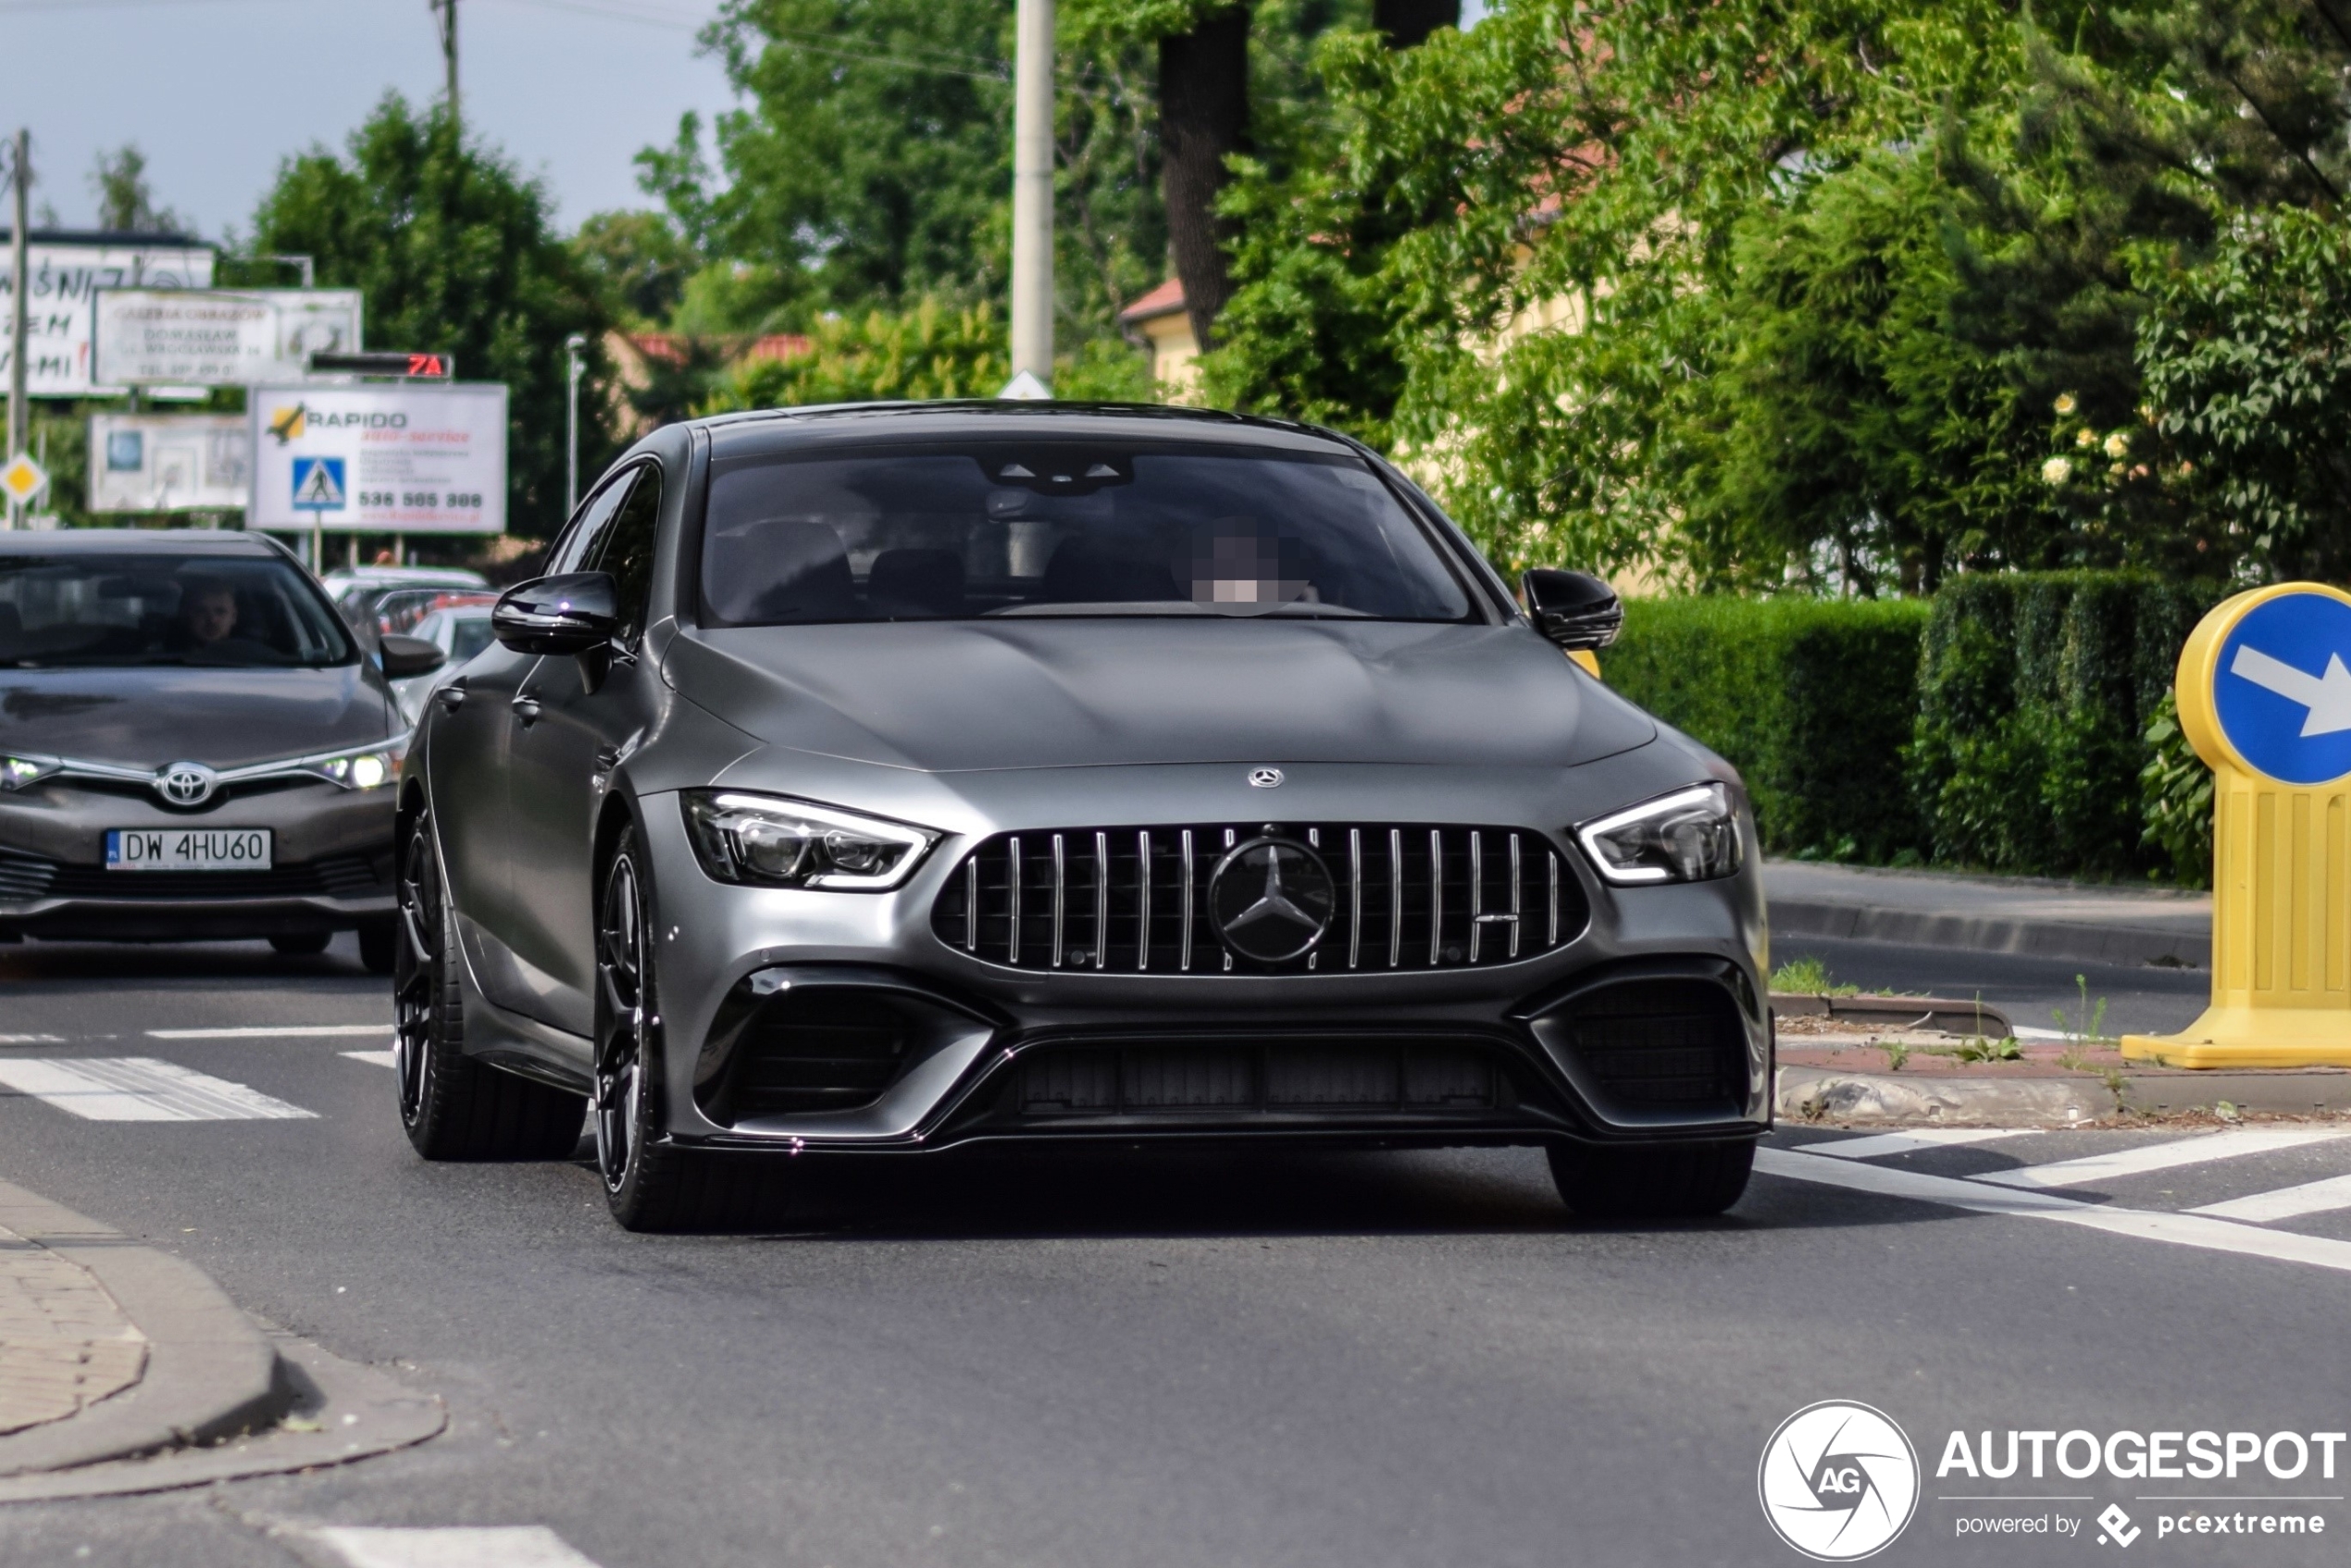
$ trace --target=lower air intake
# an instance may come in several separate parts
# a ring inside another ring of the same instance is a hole
[[[1686,1109],[1745,1100],[1747,1029],[1738,1007],[1729,989],[1710,980],[1676,977],[1643,977],[1614,982],[1575,996],[1556,1016],[1569,1022],[1574,1051],[1608,1097],[1632,1109]]]

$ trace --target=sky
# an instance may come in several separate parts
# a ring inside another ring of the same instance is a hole
[[[429,0],[0,0],[0,37],[11,68],[0,81],[0,133],[28,126],[33,138],[34,212],[46,201],[68,228],[93,223],[97,202],[88,175],[99,152],[134,142],[147,156],[154,196],[213,240],[230,227],[248,232],[254,209],[283,158],[322,143],[337,149],[389,89],[421,103],[440,94],[443,64]],[[683,110],[722,111],[732,100],[719,63],[696,52],[695,32],[717,0],[459,0],[461,94],[467,125],[545,183],[566,229],[595,210],[643,205],[630,159],[646,143],[669,143]]]

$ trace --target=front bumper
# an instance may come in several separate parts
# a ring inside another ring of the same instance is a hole
[[[947,945],[935,934],[931,912],[974,840],[950,839],[899,892],[855,895],[735,887],[705,876],[688,843],[674,795],[643,797],[641,822],[658,902],[668,1133],[678,1143],[741,1149],[911,1151],[996,1140],[1277,1139],[1392,1146],[1751,1138],[1769,1126],[1772,1033],[1759,977],[1766,941],[1758,872],[1698,886],[1610,890],[1554,836],[1591,909],[1582,931],[1555,950],[1520,962],[1405,973],[1183,974],[1014,970]]]
[[[246,939],[356,928],[393,917],[392,842],[394,790],[346,790],[324,780],[286,782],[230,796],[193,813],[168,810],[148,794],[56,779],[0,796],[0,936],[140,941]],[[273,832],[273,869],[266,872],[109,873],[104,865],[105,833],[113,828],[267,828]]]

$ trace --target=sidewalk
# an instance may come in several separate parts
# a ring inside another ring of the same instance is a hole
[[[2158,964],[2202,969],[2209,961],[2211,902],[2209,894],[2019,877],[2011,878],[1773,860],[1763,868],[1773,936],[1866,940],[2121,964]]]
[[[0,1436],[68,1417],[135,1384],[144,1369],[146,1340],[89,1272],[12,1232],[0,1228]]]

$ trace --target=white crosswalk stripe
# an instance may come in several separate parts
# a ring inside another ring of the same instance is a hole
[[[1866,1160],[1931,1149],[1956,1147],[1998,1139],[2032,1136],[2034,1129],[1963,1128],[1930,1128],[1913,1132],[1903,1132],[1837,1139],[1805,1145],[1803,1152],[1843,1159]]]
[[[94,1121],[174,1122],[313,1118],[316,1114],[243,1085],[157,1059],[135,1058],[0,1058],[0,1084],[84,1119]]]
[[[381,1036],[392,1033],[393,1026],[388,1023],[369,1025],[318,1025],[150,1029],[143,1032],[151,1039],[175,1040],[366,1036]]]
[[[345,1058],[387,1068],[396,1067],[395,1052],[391,1049],[371,1051],[346,1051],[339,1053]]]
[[[418,1528],[337,1527],[318,1528],[306,1532],[353,1568],[597,1568],[596,1564],[545,1526]]]
[[[2351,1207],[2351,1176],[2341,1176],[2197,1207],[2189,1213],[2255,1223],[2269,1223]]]
[[[2301,1128],[2245,1128],[2183,1139],[2015,1169],[1985,1173],[1973,1179],[2011,1187],[2046,1188],[2084,1185],[2242,1156],[2271,1152],[2350,1136],[2345,1130],[2305,1126]]]

